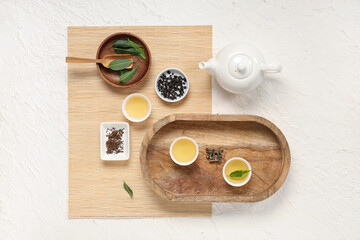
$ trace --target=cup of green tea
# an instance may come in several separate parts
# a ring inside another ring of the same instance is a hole
[[[252,170],[250,165],[248,161],[243,158],[238,157],[234,157],[234,158],[229,159],[225,164],[223,168],[223,176],[225,181],[230,185],[235,187],[239,187],[245,185],[250,179],[252,174]]]
[[[170,147],[170,155],[172,160],[177,164],[181,166],[187,166],[193,163],[197,159],[199,152],[198,146],[196,142],[191,138],[185,136],[177,138],[173,141]]]
[[[149,116],[151,112],[151,105],[150,101],[145,95],[138,93],[133,93],[135,94],[128,95],[123,102],[122,106],[122,110],[125,117],[129,120],[133,122],[141,122],[147,119]]]

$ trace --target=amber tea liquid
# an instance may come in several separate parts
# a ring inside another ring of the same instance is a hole
[[[145,117],[148,113],[150,108],[149,104],[147,100],[141,96],[132,96],[126,103],[125,109],[127,114],[132,118],[135,119],[141,119]]]
[[[175,159],[179,162],[184,163],[192,161],[195,158],[197,150],[196,149],[196,145],[191,140],[184,138],[182,139],[180,139],[175,142],[172,148],[172,154]]]

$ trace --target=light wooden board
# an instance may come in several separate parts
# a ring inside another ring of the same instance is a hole
[[[136,34],[146,41],[151,51],[153,62],[149,75],[140,85],[126,89],[118,89],[109,85],[100,77],[94,64],[68,64],[69,123],[69,218],[127,218],[150,217],[202,217],[211,216],[212,203],[179,203],[166,200],[155,194],[143,179],[139,161],[139,149],[146,131],[154,122],[171,113],[190,112],[211,113],[211,76],[198,68],[198,62],[211,58],[212,50],[212,26],[129,26],[125,27],[68,27],[68,56],[79,57],[95,57],[98,46],[109,35],[118,32],[131,32]],[[152,112],[149,119],[142,123],[130,123],[130,141],[131,147],[130,160],[123,162],[105,162],[100,159],[99,146],[100,122],[126,121],[121,111],[121,103],[127,95],[136,92],[143,93],[149,98],[152,104]],[[186,98],[178,103],[165,103],[156,94],[154,88],[154,82],[158,72],[168,67],[178,67],[186,73],[190,81],[190,91]],[[134,192],[134,198],[130,199],[122,186],[124,179]]]

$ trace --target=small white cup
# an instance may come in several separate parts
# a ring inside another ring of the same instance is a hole
[[[172,160],[177,164],[181,166],[187,166],[193,163],[197,159],[199,152],[198,144],[191,138],[187,137],[183,136],[185,137],[180,137],[175,139],[172,143],[170,147],[170,155]],[[193,142],[196,147],[196,154],[194,158],[191,161],[187,162],[180,162],[176,160],[172,153],[172,149],[175,143],[179,140],[181,140],[182,139],[187,139]]]
[[[245,185],[250,179],[252,174],[252,170],[250,164],[243,158],[238,157],[234,157],[234,158],[229,159],[225,164],[223,168],[223,177],[226,182],[230,185],[235,187],[239,187]],[[234,160],[239,160],[245,163],[250,171],[246,177],[246,178],[243,182],[237,183],[231,182],[228,178],[225,173],[226,166],[232,161],[236,161]]]
[[[147,119],[150,115],[152,109],[151,107],[151,103],[148,98],[144,95],[139,93],[135,93],[127,96],[123,102],[122,107],[122,111],[124,115],[129,121],[136,122],[141,122]],[[139,96],[147,100],[147,101],[149,105],[149,110],[146,116],[140,119],[135,119],[129,116],[126,111],[126,104],[129,99],[134,96]]]

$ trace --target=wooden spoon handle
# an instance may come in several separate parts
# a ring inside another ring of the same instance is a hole
[[[70,57],[66,57],[66,62],[69,63],[102,63],[102,59],[90,59],[86,58]]]

